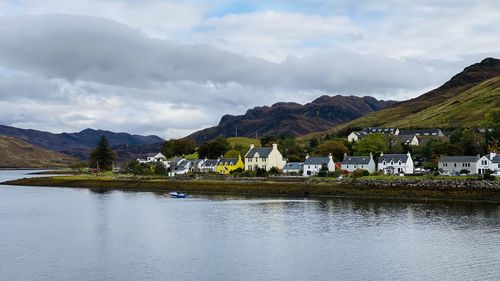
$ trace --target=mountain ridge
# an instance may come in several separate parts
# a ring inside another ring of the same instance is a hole
[[[228,137],[236,135],[246,137],[257,137],[271,134],[282,135],[286,135],[294,137],[304,135],[313,132],[323,131],[345,122],[352,120],[363,115],[383,108],[396,102],[390,101],[378,100],[372,97],[367,96],[363,97],[338,95],[332,96],[323,95],[310,102],[303,105],[292,102],[279,102],[269,106],[260,106],[249,109],[242,115],[224,115],[221,119],[217,126],[210,127],[193,133],[187,137],[193,139],[196,143],[200,143],[214,139],[220,136]]]

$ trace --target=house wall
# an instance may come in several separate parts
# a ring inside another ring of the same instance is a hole
[[[317,175],[320,171],[322,167],[322,165],[316,165],[304,164],[303,169],[303,176],[312,176]],[[332,158],[330,160],[327,165],[328,169],[328,171],[335,171],[335,164]]]
[[[216,172],[220,174],[225,174],[225,175],[229,174],[233,171],[241,168],[242,169],[246,168],[243,162],[240,157],[235,165],[228,165],[218,164],[216,168]]]
[[[357,142],[359,140],[357,135],[353,132],[352,132],[348,135],[347,140],[350,142]]]
[[[352,172],[358,169],[362,169],[366,170],[371,173],[375,172],[376,170],[376,165],[373,159],[371,159],[369,163],[366,165],[360,165],[346,164],[342,164],[341,169],[350,172]]]
[[[477,169],[478,162],[440,162],[442,161],[438,162],[438,170],[443,170],[442,174],[447,175],[458,174],[462,170],[468,170],[470,175],[471,174],[478,174],[478,167]]]
[[[487,157],[483,156],[478,161],[477,166],[477,170],[478,174],[484,174],[486,171],[491,170],[492,166],[492,162]]]

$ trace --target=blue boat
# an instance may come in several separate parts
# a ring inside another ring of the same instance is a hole
[[[174,198],[186,198],[187,194],[186,193],[178,192],[170,192],[170,196]]]

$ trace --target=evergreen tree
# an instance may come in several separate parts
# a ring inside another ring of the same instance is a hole
[[[107,138],[103,135],[102,135],[95,148],[90,155],[90,167],[95,168],[99,167],[102,171],[111,170],[113,163],[115,157],[114,151],[109,148],[109,144]]]

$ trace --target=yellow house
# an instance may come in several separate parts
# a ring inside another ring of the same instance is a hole
[[[235,170],[240,169],[244,169],[244,163],[241,158],[241,155],[239,155],[238,158],[221,158],[217,166],[216,171],[217,173],[226,175]]]

